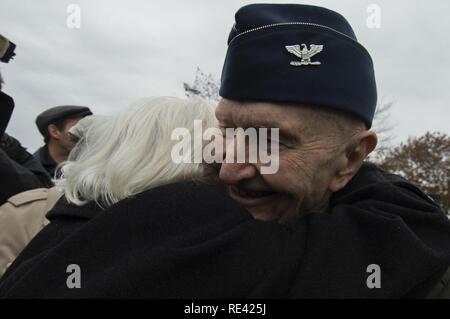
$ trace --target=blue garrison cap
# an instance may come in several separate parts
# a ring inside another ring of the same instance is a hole
[[[220,96],[229,99],[243,101],[258,101],[305,104],[334,109],[357,117],[371,127],[377,101],[376,84],[372,59],[366,49],[359,43],[351,26],[342,15],[322,7],[294,4],[254,4],[245,6],[238,10],[235,16],[235,22],[228,39],[228,48],[221,79]]]

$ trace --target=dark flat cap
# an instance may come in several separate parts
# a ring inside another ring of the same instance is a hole
[[[246,101],[285,102],[327,107],[351,114],[363,120],[370,128],[377,101],[376,84],[372,60],[366,49],[359,43],[351,26],[342,15],[322,7],[294,4],[254,4],[245,6],[238,10],[235,16],[235,22],[228,39],[228,49],[222,73],[220,95],[227,99]]]
[[[36,120],[36,124],[41,134],[45,137],[47,134],[47,126],[60,120],[72,118],[77,117],[84,117],[93,114],[89,108],[84,106],[78,106],[66,105],[64,106],[58,106],[48,109],[37,116]]]

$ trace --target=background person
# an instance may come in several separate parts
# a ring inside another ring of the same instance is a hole
[[[44,217],[53,207],[62,195],[62,192],[55,187],[49,188],[39,188],[19,193],[8,199],[6,203],[0,206],[0,277],[23,249],[32,239],[41,230],[50,222]],[[91,126],[96,125],[90,131],[89,138],[94,141],[97,137],[96,134],[101,134],[101,127],[106,120],[106,117],[92,116],[87,116],[80,120],[76,125],[71,128],[70,132],[74,134],[78,140],[83,140],[74,147],[69,156],[69,160],[75,160],[78,152],[86,145],[86,140],[85,135]]]
[[[37,150],[34,155],[40,162],[50,175],[51,177],[55,177],[55,172],[57,165],[65,161],[75,144],[69,133],[70,128],[74,126],[78,121],[84,117],[92,114],[91,110],[87,107],[83,106],[64,105],[51,108],[39,114],[36,119],[36,124],[40,132],[44,138],[45,145]]]
[[[0,72],[0,175],[1,179],[0,188],[0,205],[6,202],[7,199],[14,195],[27,190],[43,187],[52,187],[52,183],[50,177],[38,161],[13,137],[5,133],[7,127],[15,106],[13,98],[6,94],[3,90],[4,81]],[[0,35],[0,62],[8,63],[15,55],[14,51],[16,46],[7,39]]]

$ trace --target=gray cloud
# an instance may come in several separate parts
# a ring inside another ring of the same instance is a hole
[[[36,115],[48,107],[68,103],[89,105],[97,114],[107,114],[143,96],[158,95],[170,95],[183,96],[182,82],[192,80],[197,66],[219,78],[226,49],[226,41],[237,9],[251,1],[213,1],[209,0],[185,1],[110,1],[2,0],[0,7],[1,32],[18,45],[16,59],[10,64],[1,66],[6,83],[5,90],[16,99],[16,108],[8,131],[33,151],[42,143],[34,122]],[[445,15],[450,9],[450,2],[434,0],[432,4],[417,0],[375,1],[345,0],[341,1],[303,1],[307,3],[326,6],[343,14],[352,24],[359,39],[371,53],[375,64],[380,97],[395,100],[392,116],[396,141],[403,140],[410,135],[419,135],[429,130],[438,130],[450,134],[448,101],[450,97],[448,71],[450,67],[450,48],[446,40],[450,22]],[[382,10],[382,29],[369,29],[366,25],[366,8],[369,3],[378,3]],[[66,8],[69,3],[78,3],[81,7],[82,29],[68,29]]]

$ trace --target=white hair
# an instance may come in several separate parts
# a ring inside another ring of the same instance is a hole
[[[106,119],[87,128],[74,153],[62,167],[62,176],[56,183],[63,190],[68,201],[80,206],[90,201],[94,201],[102,207],[108,207],[121,200],[152,188],[166,184],[196,179],[200,178],[203,172],[203,165],[199,163],[173,163],[171,156],[172,147],[179,141],[170,139],[174,128],[187,128],[193,137],[194,120],[202,120],[203,127],[216,127],[217,123],[214,113],[214,107],[207,102],[199,99],[189,100],[170,97],[157,97],[141,99],[112,117]]]

